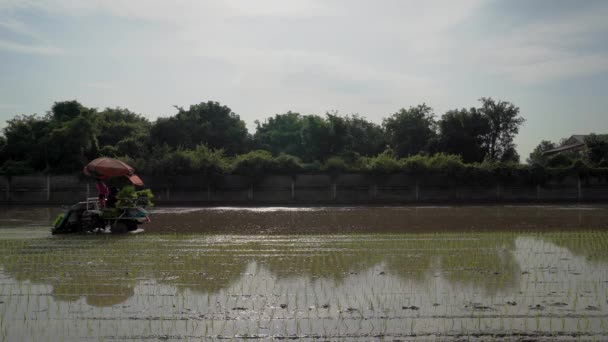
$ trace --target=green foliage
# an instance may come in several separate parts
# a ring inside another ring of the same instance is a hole
[[[367,159],[367,170],[373,173],[384,174],[388,174],[395,173],[401,170],[402,163],[395,158],[394,152],[390,149],[386,149],[385,151],[378,155]]]
[[[512,140],[525,120],[519,116],[519,108],[508,102],[482,98],[480,107],[448,111],[436,122],[432,108],[425,104],[401,110],[385,119],[382,127],[357,115],[340,115],[336,112],[328,112],[325,116],[307,115],[291,112],[276,115],[257,125],[256,131],[251,140],[243,121],[227,107],[211,101],[192,105],[188,109],[178,108],[176,115],[150,122],[143,116],[121,108],[107,108],[102,111],[86,107],[75,101],[56,102],[46,116],[18,115],[8,121],[0,138],[0,174],[17,175],[36,172],[67,173],[80,172],[84,164],[94,158],[104,156],[119,158],[131,165],[141,174],[175,177],[182,175],[198,175],[205,177],[233,173],[258,178],[268,174],[327,173],[354,172],[378,174],[405,173],[418,179],[431,179],[437,176],[460,182],[486,182],[515,179],[538,182],[578,175],[582,177],[608,175],[608,139],[600,135],[587,137],[587,150],[548,156],[542,152],[557,145],[544,140],[528,158],[530,166],[521,166]]]
[[[50,116],[47,155],[48,153],[48,162],[53,172],[68,172],[77,168],[81,168],[87,161],[97,157],[99,149],[97,137],[99,131],[98,122],[98,112],[94,109],[86,108],[76,101],[66,101],[64,102],[57,102],[53,107]]]
[[[513,140],[519,131],[519,128],[526,120],[519,115],[519,108],[509,102],[503,101],[496,101],[491,98],[484,97],[480,99],[482,105],[477,111],[487,118],[489,125],[489,131],[485,140],[487,151],[486,159],[494,161],[519,161],[519,157],[515,151]]]
[[[284,154],[280,154],[274,161],[278,171],[279,169],[282,173],[291,174],[295,174],[302,171],[302,163],[300,159],[291,155]]]
[[[450,155],[442,153],[438,153],[427,157],[423,157],[426,161],[427,167],[434,169],[449,170],[453,170],[462,169],[464,166],[461,156],[457,155]]]
[[[143,200],[144,202],[143,204],[146,206],[154,206],[154,204],[151,200],[155,197],[154,196],[151,190],[151,189],[144,189],[136,192],[137,197],[140,201]]]
[[[555,143],[547,140],[542,140],[540,144],[532,151],[526,163],[533,165],[534,164],[541,166],[546,166],[550,156],[545,155],[544,152],[553,149],[557,147]]]
[[[548,157],[546,163],[545,161],[545,166],[552,168],[562,168],[571,166],[573,164],[573,160],[566,155],[561,153]]]
[[[324,161],[330,156],[330,127],[327,121],[322,118],[322,117],[314,115],[304,116],[303,122],[303,126],[301,131],[302,141],[304,148],[302,156],[303,160],[308,162],[317,160]]]
[[[196,164],[196,158],[192,150],[181,150],[181,149],[162,156],[157,161],[156,168],[159,172],[157,173],[162,174],[175,176],[192,174],[197,171]]]
[[[4,161],[11,160],[26,163],[29,169],[40,171],[46,170],[49,163],[48,158],[48,138],[49,130],[48,117],[41,117],[35,115],[17,115],[12,119],[7,121],[6,126],[3,130],[4,132],[4,138],[3,157]]]
[[[261,150],[257,150],[241,155],[237,156],[233,165],[233,172],[237,174],[256,176],[262,175],[266,171],[272,169],[274,165],[273,164],[274,161],[271,153],[267,151]]]
[[[425,104],[407,109],[402,109],[384,120],[383,125],[388,138],[388,142],[395,151],[398,157],[405,157],[414,155],[425,152],[428,152],[431,141],[436,135],[435,129],[436,123],[434,116],[433,109]]]
[[[382,152],[386,148],[387,144],[386,138],[383,130],[381,126],[366,120],[366,119],[357,115],[353,115],[345,118],[348,130],[348,135],[347,146],[344,148],[345,152],[351,151],[363,156],[375,156]]]
[[[332,156],[334,157],[329,157],[325,162],[322,167],[321,170],[322,171],[333,173],[339,173],[351,171],[348,164],[340,157],[338,156]]]
[[[284,114],[278,114],[262,123],[256,121],[257,127],[253,139],[254,148],[270,151],[274,156],[283,153],[295,156],[310,163],[316,160],[323,162],[332,156],[340,156],[350,153],[355,153],[366,156],[373,156],[381,152],[386,144],[383,132],[381,127],[362,118],[357,115],[341,116],[334,112],[327,113],[325,118],[314,115],[305,116],[292,112],[288,112]]]
[[[483,161],[487,153],[487,148],[485,140],[490,132],[490,124],[489,119],[474,108],[466,109],[448,111],[438,123],[439,128],[438,151],[444,152],[448,154],[460,154],[464,162],[470,163]]]
[[[608,135],[602,135],[590,134],[585,140],[588,150],[588,158],[591,164],[599,166],[603,161],[604,166],[608,160]]]
[[[32,169],[27,161],[16,161],[9,159],[3,163],[0,167],[0,174],[8,176],[21,175],[31,173],[35,170]]]
[[[133,206],[135,201],[137,200],[137,196],[135,187],[128,185],[130,186],[126,186],[122,187],[116,195],[117,200],[116,205],[116,207],[120,208]]]
[[[266,174],[294,174],[302,170],[302,166],[299,160],[295,157],[283,154],[275,158],[269,151],[257,150],[236,157],[232,166],[232,172],[236,174],[246,175],[255,179],[261,177]]]
[[[7,156],[8,150],[7,152],[6,145],[6,139],[1,134],[0,136],[0,165],[1,165],[8,159]]]
[[[229,107],[221,105],[217,102],[209,101],[190,106],[187,110],[177,106],[178,112],[174,117],[158,119],[151,129],[150,135],[153,146],[166,144],[173,148],[192,149],[202,144],[214,149],[222,149],[231,155],[244,152],[248,143],[248,134],[245,124],[237,114],[233,113]]]
[[[199,145],[195,149],[191,150],[180,149],[174,150],[165,145],[154,148],[148,156],[137,159],[130,158],[126,156],[119,158],[127,163],[143,174],[164,175],[174,176],[195,174],[202,175],[212,175],[225,173],[229,167],[229,161],[224,155],[222,150],[212,150],[203,145]]]
[[[404,170],[414,175],[422,175],[428,171],[427,157],[422,155],[415,155],[404,159],[400,161],[403,166],[403,170]]]
[[[142,204],[148,206],[153,206],[151,199],[155,197],[150,189],[146,189],[137,191],[134,186],[127,185],[123,187],[116,195],[117,200],[116,205],[117,208],[131,207]],[[139,201],[141,200],[145,201],[142,203]]]
[[[106,145],[99,150],[99,156],[104,157],[118,158],[120,155],[119,149],[117,147],[110,145]]]
[[[277,114],[262,123],[256,121],[257,128],[253,138],[255,148],[269,151],[275,155],[282,153],[298,156],[302,156],[304,148],[302,141],[301,133],[303,125],[303,117],[298,113],[290,112],[283,114]]]

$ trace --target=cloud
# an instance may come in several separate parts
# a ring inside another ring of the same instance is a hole
[[[63,50],[54,46],[45,39],[42,34],[41,34],[30,26],[14,18],[2,16],[4,17],[0,17],[0,28],[17,34],[16,38],[20,38],[21,42],[10,40],[0,38],[0,50],[16,52],[21,53],[43,55],[59,55],[64,53]]]
[[[0,28],[11,31],[30,38],[39,39],[40,41],[41,37],[40,34],[23,23],[13,18],[3,17],[5,18],[0,18]]]
[[[85,82],[87,83],[83,83],[80,85],[87,87],[97,89],[107,90],[116,88],[115,84],[100,82]]]
[[[576,12],[567,12],[564,16],[545,18],[511,27],[505,32],[485,35],[478,39],[460,41],[461,49],[450,47],[454,51],[465,51],[459,58],[458,63],[472,65],[491,75],[501,76],[518,83],[527,84],[541,84],[608,71],[608,52],[605,46],[598,46],[598,41],[608,33],[608,23],[605,19],[608,8],[604,3],[599,6],[584,8]]]
[[[151,23],[135,33],[127,30],[117,39],[84,46],[83,54],[145,59],[144,64],[161,60],[173,62],[200,58],[200,70],[205,70],[208,61],[221,65],[227,76],[215,81],[218,87],[242,87],[249,82],[255,83],[258,90],[271,91],[286,87],[313,92],[327,91],[338,96],[363,96],[398,99],[405,93],[418,98],[426,96],[443,96],[456,78],[493,77],[520,84],[541,84],[606,71],[606,52],[589,50],[593,34],[606,34],[608,23],[605,19],[606,7],[600,3],[599,7],[581,6],[581,10],[569,11],[562,15],[515,23],[503,23],[502,13],[495,13],[496,8],[482,0],[455,1],[409,1],[387,0],[380,3],[360,0],[319,0],[297,1],[265,0],[256,1],[220,0],[187,0],[165,1],[142,0],[86,1],[60,0],[0,0],[0,9],[9,14],[21,11],[40,11],[53,16],[95,17],[107,15],[136,26],[141,22]],[[44,36],[28,26],[14,20],[0,20],[0,25],[35,39],[35,43],[0,41],[0,49],[50,55],[64,52],[44,40]]]
[[[16,109],[24,107],[22,106],[24,105],[12,104],[4,104],[0,103],[0,109]]]
[[[0,50],[4,50],[21,53],[52,56],[55,55],[60,55],[64,53],[63,50],[52,46],[40,45],[35,45],[23,44],[4,40],[0,40]]]

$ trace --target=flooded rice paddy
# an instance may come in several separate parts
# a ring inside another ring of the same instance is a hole
[[[608,208],[600,206],[504,206],[496,207],[257,208],[153,208],[151,221],[143,235],[50,235],[49,227],[59,208],[0,207],[0,341],[163,340],[259,339],[294,340],[413,340],[520,341],[551,340],[600,341],[608,339]]]

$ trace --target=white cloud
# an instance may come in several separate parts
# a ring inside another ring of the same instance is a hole
[[[16,20],[13,18],[4,17],[0,17],[0,28],[14,32],[27,37],[37,39],[41,39],[40,34],[26,25],[20,21]]]
[[[345,65],[354,65],[391,78],[405,77],[404,81],[426,79],[424,68],[430,69],[438,65],[450,65],[456,70],[475,70],[492,75],[502,75],[515,82],[532,82],[541,83],[605,70],[605,65],[598,61],[603,55],[582,52],[577,49],[581,44],[589,44],[589,35],[608,30],[605,6],[583,10],[550,21],[524,23],[503,33],[485,34],[458,31],[459,27],[475,20],[488,3],[480,0],[456,1],[387,1],[379,2],[344,0],[322,1],[318,0],[300,1],[263,0],[256,1],[234,0],[187,0],[165,1],[140,0],[88,1],[62,0],[0,0],[0,8],[5,8],[7,13],[26,8],[45,11],[54,15],[89,16],[104,14],[166,25],[165,37],[131,52],[152,56],[202,56],[228,60],[238,65],[247,65],[252,58],[258,58],[257,66],[267,58],[280,67],[282,58],[294,52],[312,57],[312,61],[297,59],[305,64],[314,64],[340,69]],[[5,43],[5,49],[53,54],[59,50],[48,44]],[[32,37],[38,36],[35,31],[16,21],[0,21],[0,25]],[[313,59],[325,53],[324,62]]]
[[[181,61],[200,60],[196,68],[191,69],[192,79],[180,79],[181,86],[200,87],[200,78],[195,75],[212,73],[209,64],[221,64],[226,76],[214,80],[215,88],[252,93],[268,98],[274,93],[285,93],[286,101],[300,102],[300,94],[317,94],[319,98],[340,98],[343,103],[361,101],[361,96],[391,104],[412,99],[425,99],[441,102],[449,95],[454,73],[467,78],[497,76],[519,84],[542,83],[606,71],[606,56],[601,52],[592,52],[580,47],[589,44],[590,35],[608,30],[605,10],[590,9],[545,21],[523,23],[492,33],[474,24],[480,17],[488,15],[488,3],[481,0],[457,1],[404,1],[320,0],[298,1],[264,0],[257,1],[221,0],[197,1],[110,0],[87,1],[65,0],[0,0],[0,8],[9,13],[26,9],[45,12],[53,16],[90,17],[104,15],[127,19],[130,24],[142,22],[142,27],[155,27],[154,32],[138,31],[137,37],[130,37],[131,32],[124,32],[122,45],[101,40],[82,49],[83,57],[92,56],[130,57],[144,64],[167,62],[177,69]],[[29,44],[0,40],[0,48],[17,51],[52,55],[62,53],[32,28],[13,20],[0,23],[14,31],[37,38],[38,43]]]
[[[116,88],[115,84],[100,82],[87,82],[80,84],[83,86],[95,89],[107,90]]]
[[[60,55],[64,53],[63,50],[52,46],[23,44],[4,40],[0,40],[0,50],[4,50],[16,52],[21,53],[43,55],[51,56],[54,55]]]
[[[570,13],[566,16],[552,19],[524,24],[500,34],[486,35],[479,39],[459,41],[461,49],[454,46],[450,47],[452,51],[465,51],[462,55],[458,56],[458,63],[472,65],[491,75],[498,75],[519,83],[528,84],[541,84],[608,71],[608,54],[605,47],[600,52],[594,51],[597,47],[594,41],[599,36],[605,36],[608,30],[608,23],[605,19],[608,6],[582,10],[577,13]]]
[[[6,104],[0,103],[0,109],[17,109],[23,107],[23,105],[13,104]]]
[[[22,22],[13,18],[5,16],[1,16],[0,19],[0,29],[15,33],[22,41],[18,42],[13,40],[0,39],[0,50],[4,50],[28,54],[49,55],[55,55],[64,54],[63,50],[54,46],[36,30]]]

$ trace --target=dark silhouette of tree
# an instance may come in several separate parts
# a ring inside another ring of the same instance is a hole
[[[438,123],[439,130],[438,147],[438,151],[446,153],[460,155],[465,163],[482,162],[488,152],[484,142],[490,131],[490,126],[489,119],[485,116],[478,112],[474,107],[470,109],[452,110],[447,112]]]
[[[519,128],[526,120],[519,115],[520,109],[511,103],[504,101],[496,101],[491,98],[482,97],[480,100],[482,104],[478,111],[489,120],[490,130],[487,136],[486,143],[488,151],[486,158],[492,161],[518,161],[519,157],[515,151],[515,146],[513,142],[514,137],[518,134]]]
[[[290,111],[284,114],[277,114],[262,123],[256,120],[256,131],[253,137],[253,143],[256,149],[270,151],[273,155],[277,155],[281,153],[302,157],[304,148],[302,144],[302,130],[304,123],[304,117],[298,113]]]
[[[232,155],[246,151],[248,142],[248,132],[245,124],[237,114],[233,113],[229,107],[221,105],[217,102],[209,101],[190,106],[187,110],[177,106],[178,112],[175,116],[167,118],[159,118],[152,127],[150,135],[152,144],[157,145],[166,144],[174,148],[178,147],[192,149],[198,145],[203,144],[213,149],[224,149],[227,154]]]
[[[388,141],[398,157],[405,157],[428,152],[429,145],[431,141],[436,135],[436,124],[432,108],[424,104],[406,109],[402,109],[387,118],[383,122],[383,126],[387,136]]]
[[[553,149],[557,147],[556,143],[546,140],[542,140],[540,144],[536,146],[534,150],[530,154],[526,162],[531,165],[546,166],[548,161],[551,158],[548,156],[543,154],[545,151]]]
[[[591,134],[585,138],[585,143],[587,147],[588,151],[587,155],[590,163],[595,166],[608,167],[608,135],[601,135]]]

